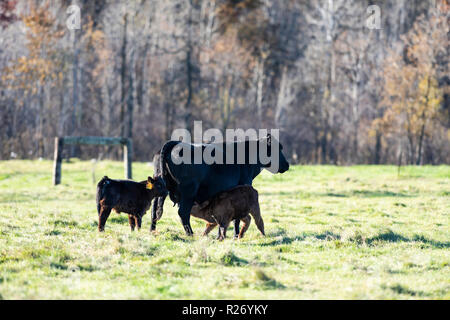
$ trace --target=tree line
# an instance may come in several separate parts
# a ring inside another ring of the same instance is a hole
[[[349,164],[362,163],[449,164],[450,160],[449,45],[449,5],[447,0],[426,1],[412,0],[359,1],[333,0],[150,0],[120,1],[116,0],[38,1],[5,0],[0,3],[0,158],[52,158],[54,136],[117,136],[133,138],[135,160],[149,161],[176,128],[192,129],[194,120],[203,120],[203,129],[252,128],[278,128],[286,154],[293,163]],[[98,156],[119,159],[121,151],[106,147],[74,147],[66,150],[65,157],[93,158]],[[80,29],[68,29],[68,7],[76,4],[80,9]],[[379,27],[372,27],[367,23],[379,19]],[[379,10],[367,10],[374,4]]]

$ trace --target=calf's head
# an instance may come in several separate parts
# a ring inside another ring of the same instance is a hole
[[[146,188],[153,191],[153,195],[156,197],[163,197],[167,196],[168,191],[166,187],[166,185],[162,177],[160,176],[153,178],[149,176],[146,184]]]

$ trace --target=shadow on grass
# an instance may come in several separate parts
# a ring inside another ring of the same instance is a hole
[[[406,237],[400,234],[396,233],[391,230],[387,230],[380,233],[364,240],[365,243],[370,246],[376,245],[378,243],[388,242],[391,243],[405,242],[406,243],[421,243],[429,246],[433,248],[441,249],[450,247],[450,242],[446,241],[438,241],[431,239],[429,239],[422,235],[415,235],[411,238]]]
[[[315,238],[319,240],[327,240],[325,241],[333,240],[337,240],[341,238],[340,235],[330,231],[326,231],[318,233],[312,232],[303,232],[300,234],[291,236],[286,234],[285,230],[280,230],[274,233],[269,234],[267,238],[274,238],[271,241],[260,244],[253,244],[256,246],[271,246],[288,245],[295,241],[303,241],[309,238]]]
[[[78,226],[78,222],[77,222],[73,220],[67,220],[69,221],[59,220],[60,219],[53,221],[53,225],[55,226],[70,227],[74,227]]]
[[[397,197],[406,198],[413,197],[415,196],[403,193],[387,191],[377,190],[350,190],[352,191],[341,193],[327,193],[321,194],[322,196],[337,197],[367,197],[371,198],[382,197]]]
[[[412,241],[408,238],[403,236],[390,230],[389,230],[379,234],[366,239],[366,243],[370,245],[373,243],[380,242],[410,242]]]
[[[446,241],[438,241],[431,239],[429,239],[422,235],[415,235],[411,238],[406,237],[391,230],[387,230],[379,233],[379,234],[366,238],[363,234],[357,232],[355,235],[343,238],[340,234],[331,231],[317,232],[302,232],[301,234],[292,236],[284,234],[277,237],[267,242],[251,245],[264,247],[269,246],[278,246],[286,244],[290,244],[295,241],[303,241],[309,238],[313,238],[324,241],[334,241],[338,240],[344,242],[354,243],[360,245],[376,246],[377,244],[388,243],[421,243],[430,247],[439,249],[450,248],[450,242]],[[267,237],[270,238],[271,234]]]
[[[261,287],[262,289],[266,290],[281,289],[285,289],[286,287],[281,283],[272,278],[271,278],[263,271],[259,269],[255,269],[254,274],[255,278]]]
[[[167,230],[157,234],[157,237],[159,241],[178,241],[187,243],[189,242],[193,242],[195,239],[192,237],[186,236],[183,238],[178,231]]]
[[[407,295],[415,297],[418,296],[424,296],[429,295],[422,291],[416,291],[412,290],[407,287],[400,284],[396,284],[390,286],[382,285],[382,288],[385,289],[389,289],[393,291],[394,293],[399,294]]]
[[[100,270],[100,268],[89,264],[78,264],[77,267],[79,271],[92,272],[99,270]]]
[[[50,231],[45,233],[45,235],[50,236],[56,236],[64,234],[62,231],[58,230],[52,230]]]
[[[435,240],[425,238],[423,235],[414,235],[412,241],[419,242],[423,242],[421,243],[427,244],[433,247],[434,248],[450,248],[450,242],[446,241],[446,242],[435,241]]]
[[[409,198],[414,197],[414,195],[405,193],[388,191],[389,190],[361,190],[357,189],[339,193],[329,192],[324,193],[322,192],[312,192],[300,190],[285,191],[271,192],[260,192],[261,195],[268,196],[288,196],[294,198],[307,198],[326,197],[345,198],[356,197],[379,198],[388,197],[405,198]]]
[[[227,252],[220,256],[219,260],[222,265],[227,266],[239,266],[248,264],[248,261],[235,255],[232,251],[227,251]]]
[[[275,192],[269,191],[263,191],[259,192],[260,195],[267,196],[288,196],[294,198],[309,198],[313,196],[315,196],[311,193],[299,190],[293,190],[291,191],[279,191]]]
[[[116,215],[118,216],[110,217],[107,222],[111,223],[126,224],[128,225],[128,216],[126,215]]]
[[[298,240],[304,240],[297,237],[283,236],[279,236],[281,237],[277,237],[277,239],[272,240],[269,242],[264,243],[260,244],[255,244],[255,246],[260,246],[264,247],[271,246],[277,246],[287,244],[291,244],[293,241]]]

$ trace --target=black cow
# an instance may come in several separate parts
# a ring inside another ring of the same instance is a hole
[[[270,148],[272,143],[280,144],[278,157],[279,161],[277,173],[283,173],[289,169],[289,165],[282,152],[282,145],[270,135],[257,141],[249,141],[218,144],[214,146],[221,146],[223,151],[222,158],[222,164],[216,163],[208,164],[203,160],[199,165],[193,162],[196,148],[202,148],[201,152],[211,144],[189,144],[183,146],[191,148],[192,164],[175,164],[171,156],[172,150],[182,142],[178,141],[168,141],[161,150],[158,164],[155,164],[156,174],[163,176],[171,199],[174,203],[179,205],[178,213],[187,235],[194,234],[190,225],[190,214],[192,206],[196,203],[200,204],[219,193],[240,185],[252,185],[253,179],[265,168],[270,167],[270,163],[263,164],[259,156],[259,148],[267,148],[266,153],[270,157]],[[160,197],[155,199],[152,211],[152,232],[156,227],[156,223],[162,216],[165,197]],[[227,146],[234,148],[234,164],[226,164]],[[238,149],[245,147],[245,161],[241,161],[241,165],[237,160]],[[235,219],[234,224],[236,238],[239,233],[239,219]],[[250,142],[257,146],[255,164],[250,155],[255,156],[255,150],[250,147]]]

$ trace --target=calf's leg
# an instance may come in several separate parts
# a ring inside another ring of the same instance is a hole
[[[111,209],[113,208],[101,206],[103,207],[100,208],[99,218],[98,231],[103,233],[105,224],[111,212]]]
[[[265,236],[264,228],[264,224],[263,220],[261,216],[259,203],[257,202],[252,206],[251,213],[251,214],[255,221],[255,223],[257,226],[257,227],[261,233],[261,234]]]
[[[135,219],[133,215],[129,214],[128,213],[128,218],[131,229],[131,231],[134,231],[136,223],[135,224]]]
[[[219,228],[217,240],[222,241],[226,238],[226,227],[222,225],[219,225]]]
[[[243,237],[245,233],[248,229],[251,222],[251,218],[250,215],[247,215],[247,216],[241,219],[244,225],[243,226],[239,234],[239,239],[243,238]]]
[[[206,227],[202,235],[205,236],[207,236],[213,228],[214,229],[217,225],[217,223],[209,223],[209,221],[206,225]]]
[[[135,217],[136,223],[138,230],[142,229],[141,228],[142,220],[142,216],[140,215]]]
[[[227,222],[221,221],[219,224],[219,231],[218,240],[221,241],[225,239],[226,237],[226,232],[229,225],[229,222]]]

